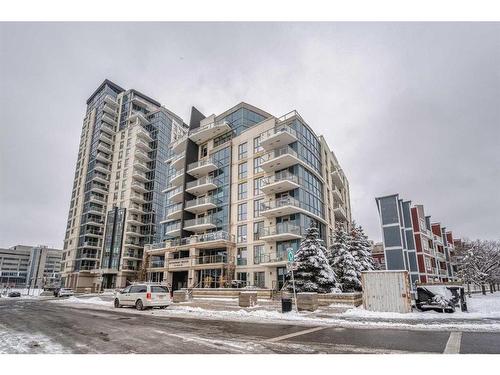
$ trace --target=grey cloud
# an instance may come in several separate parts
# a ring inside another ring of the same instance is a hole
[[[2,23],[0,27],[0,109],[2,120],[0,131],[0,246],[39,243],[62,246],[75,162],[86,98],[105,77],[124,87],[138,89],[157,99],[186,120],[192,104],[207,114],[220,112],[243,99],[278,116],[296,108],[317,132],[324,135],[334,150],[350,180],[354,216],[366,229],[372,239],[380,239],[380,233],[374,197],[382,194],[398,192],[404,197],[425,205],[429,214],[460,236],[498,238],[500,225],[500,154],[498,147],[500,136],[498,99],[500,95],[500,27],[497,23],[181,23],[42,23]]]

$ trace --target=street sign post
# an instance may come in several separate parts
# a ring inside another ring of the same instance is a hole
[[[288,260],[287,264],[287,268],[289,268],[291,273],[292,284],[295,303],[296,312],[298,312],[296,291],[293,271],[294,269],[294,259],[295,253],[293,248],[288,248],[287,251],[287,260]]]

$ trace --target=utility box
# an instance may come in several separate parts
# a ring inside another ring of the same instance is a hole
[[[411,300],[409,276],[407,271],[368,271],[362,273],[363,305],[365,309],[370,311],[389,312],[406,313],[411,312]]]

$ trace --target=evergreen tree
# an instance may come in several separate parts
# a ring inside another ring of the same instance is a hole
[[[334,271],[336,276],[338,285],[343,292],[353,292],[361,289],[361,285],[358,272],[359,266],[349,248],[350,242],[350,236],[341,225],[337,225],[336,230],[335,228],[333,243],[328,253],[328,257],[329,263]]]
[[[352,228],[350,238],[349,247],[352,254],[358,265],[358,270],[359,274],[358,277],[361,281],[361,272],[374,270],[375,266],[371,251],[371,245],[361,226],[357,226],[355,222],[352,222]]]
[[[295,254],[294,260],[297,264],[297,269],[294,273],[295,284],[297,292],[308,292],[329,293],[335,291],[337,286],[335,274],[330,266],[325,254],[326,250],[323,242],[319,237],[319,231],[313,222],[307,230],[305,238],[302,240],[299,248]]]

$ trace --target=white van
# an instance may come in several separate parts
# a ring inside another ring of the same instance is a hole
[[[129,286],[122,290],[115,296],[114,303],[114,308],[119,308],[123,306],[134,306],[138,310],[142,310],[155,307],[164,308],[170,304],[170,295],[167,288],[158,284],[146,283],[138,283]]]

